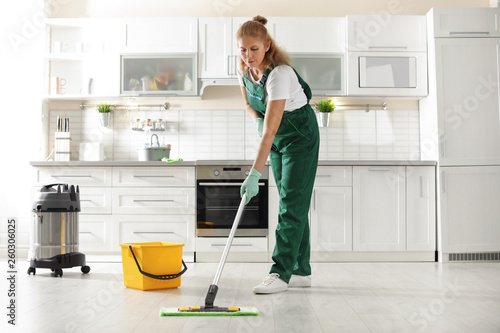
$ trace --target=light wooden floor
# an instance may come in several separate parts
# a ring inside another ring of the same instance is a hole
[[[189,263],[180,288],[146,292],[125,288],[122,283],[121,264],[89,263],[92,269],[89,275],[83,275],[78,268],[66,269],[62,278],[51,277],[50,270],[38,269],[36,276],[26,274],[27,262],[18,266],[17,299],[18,310],[16,332],[184,332],[237,332],[399,332],[500,332],[500,263],[341,263],[313,264],[313,287],[304,289],[290,289],[286,292],[272,295],[253,295],[252,288],[267,274],[270,264],[248,264],[226,263],[219,286],[219,292],[215,304],[221,306],[257,306],[261,315],[254,317],[158,317],[160,307],[203,305],[206,290],[212,281],[217,264]],[[6,325],[6,300],[2,305],[1,332],[11,331],[10,325]],[[6,269],[0,278],[5,281]],[[5,296],[7,290],[1,290],[1,294]],[[5,268],[6,262],[0,262]]]

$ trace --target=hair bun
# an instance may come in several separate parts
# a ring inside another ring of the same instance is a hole
[[[264,25],[269,21],[264,17],[259,15],[256,16],[251,19],[254,21],[256,21]]]

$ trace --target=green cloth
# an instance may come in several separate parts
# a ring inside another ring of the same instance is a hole
[[[161,159],[161,161],[169,163],[180,161],[184,161],[183,160],[182,158],[175,159],[165,158],[165,157]]]
[[[269,273],[278,273],[281,279],[288,283],[292,274],[306,276],[311,274],[310,259],[309,226],[308,216],[319,156],[319,130],[315,113],[310,105],[306,104],[302,107],[291,112],[285,111],[274,140],[270,155],[271,166],[280,197],[278,223],[276,230],[276,243],[272,257],[274,263]],[[253,108],[265,117],[267,105],[265,99],[265,82],[272,69],[267,69],[259,83],[254,85],[244,74],[243,79],[249,103]],[[311,97],[311,90],[295,70],[298,79],[309,101]]]

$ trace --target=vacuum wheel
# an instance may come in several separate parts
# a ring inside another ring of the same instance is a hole
[[[60,269],[57,269],[54,271],[55,277],[59,277],[58,276],[62,277],[63,275],[63,270],[59,268]]]
[[[31,275],[32,272],[34,276],[35,274],[36,276],[36,269],[33,267],[29,267],[27,272],[29,276],[30,275]]]
[[[90,267],[88,266],[82,266],[81,269],[82,273],[87,274],[90,272]]]

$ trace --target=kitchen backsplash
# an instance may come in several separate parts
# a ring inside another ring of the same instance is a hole
[[[259,139],[255,125],[246,115],[244,110],[218,110],[204,111],[200,110],[136,111],[125,111],[117,110],[112,112],[109,128],[101,128],[96,111],[88,110],[80,111],[50,111],[49,151],[53,150],[57,116],[70,119],[71,145],[71,160],[79,161],[79,143],[84,142],[103,143],[106,160],[123,161],[133,161],[138,159],[137,149],[150,140],[144,132],[130,130],[130,122],[138,118],[142,120],[149,118],[154,121],[160,118],[166,121],[166,131],[151,132],[158,135],[160,143],[172,144],[171,158],[182,158],[186,160],[229,160],[254,159]],[[334,111],[331,117],[329,127],[321,127],[320,160],[418,160],[420,156],[419,133],[419,110],[376,110],[368,112],[361,110]]]

